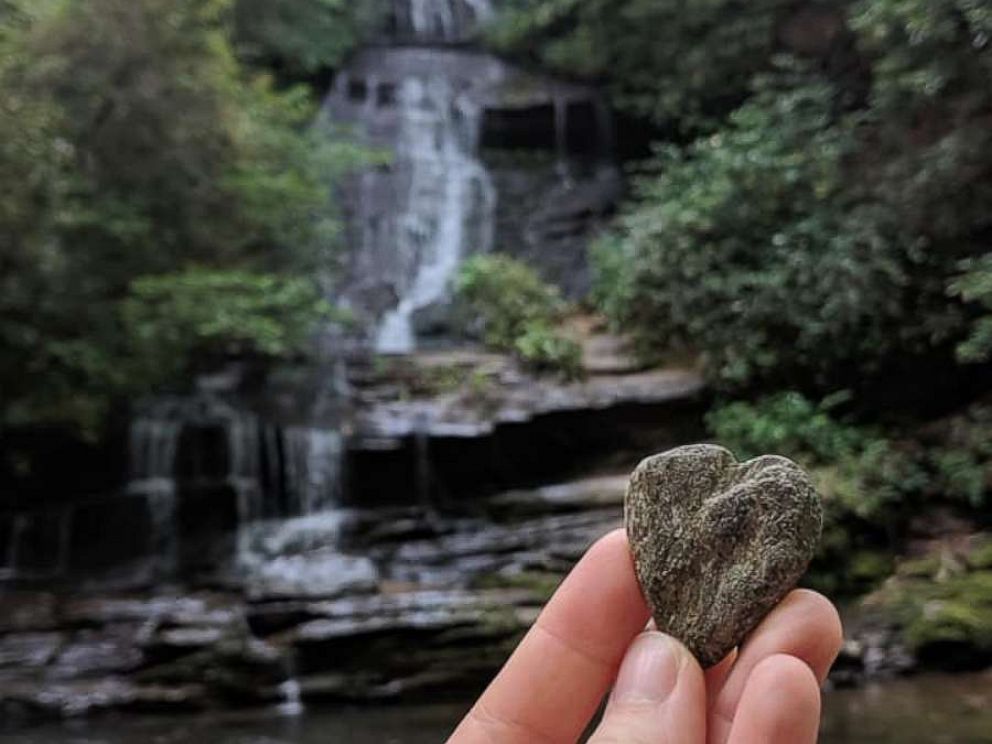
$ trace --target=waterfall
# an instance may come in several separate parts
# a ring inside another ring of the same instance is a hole
[[[183,425],[176,401],[163,398],[131,422],[129,433],[129,480],[126,491],[132,496],[142,498],[147,502],[151,524],[151,547],[159,563],[158,569],[167,574],[175,569],[178,553],[178,546],[176,529],[177,465],[180,437]]]
[[[285,456],[287,489],[292,499],[292,512],[298,515],[312,515],[333,508],[340,501],[341,474],[344,449],[342,434],[337,430],[307,427],[291,427],[285,430],[286,452]]]
[[[423,42],[457,42],[467,40],[477,31],[478,27],[492,16],[493,9],[490,0],[393,0],[394,34],[400,38],[410,38]]]
[[[236,523],[238,555],[255,554],[254,534],[286,519],[305,517],[315,520],[315,531],[334,542],[341,518],[336,512],[339,503],[344,444],[342,432],[328,425],[282,425],[264,419],[255,412],[214,391],[202,390],[188,396],[162,398],[146,402],[131,423],[128,495],[146,500],[151,522],[150,542],[158,570],[169,575],[178,567],[183,539],[178,510],[230,488],[236,499]]]
[[[479,128],[479,109],[465,100],[460,100],[447,79],[406,79],[400,93],[400,134],[396,150],[409,164],[409,185],[403,210],[397,217],[396,249],[400,254],[420,257],[415,275],[395,308],[381,322],[376,342],[376,349],[382,353],[408,353],[415,348],[414,313],[444,299],[449,283],[466,251],[470,249],[485,251],[489,245],[467,246],[470,219],[480,219],[491,236],[495,193],[489,175],[472,153],[476,146]]]
[[[169,411],[163,411],[157,416],[151,413],[137,418],[131,424],[129,434],[129,450],[130,490],[139,491],[155,490],[162,491],[174,489],[175,467],[181,426],[181,422],[169,415]]]

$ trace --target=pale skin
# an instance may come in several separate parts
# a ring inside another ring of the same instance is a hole
[[[718,665],[704,672],[680,643],[653,629],[645,630],[650,615],[636,581],[627,538],[620,529],[604,537],[590,549],[560,587],[509,660],[450,738],[448,744],[571,744],[579,740],[606,694],[611,694],[601,722],[589,740],[590,744],[814,744],[817,740],[820,715],[820,687],[841,646],[842,632],[838,613],[827,599],[811,591],[794,590],[769,614],[740,648]]]

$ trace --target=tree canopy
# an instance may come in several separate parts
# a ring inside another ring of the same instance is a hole
[[[975,362],[987,355],[988,256],[992,199],[992,89],[989,84],[992,61],[991,8],[980,0],[872,0],[813,3],[648,0],[559,0],[549,3],[516,1],[504,14],[491,36],[503,49],[609,83],[619,106],[680,134],[639,169],[633,198],[612,232],[596,249],[601,305],[620,327],[633,332],[646,354],[684,345],[703,352],[712,381],[731,389],[788,384],[819,391],[861,383],[920,357],[951,357],[958,346],[962,360]]]
[[[129,336],[123,308],[132,316],[154,286],[156,303],[172,292],[179,303],[214,302],[216,284],[189,281],[190,276],[212,276],[227,287],[252,293],[265,286],[302,329],[317,290],[300,291],[296,275],[312,274],[337,244],[329,191],[336,175],[361,159],[361,151],[316,122],[312,93],[304,87],[277,88],[266,69],[244,65],[235,53],[233,19],[239,9],[226,0],[6,0],[0,12],[0,178],[8,188],[0,209],[0,338],[2,342],[0,385],[4,391],[0,422],[9,425],[48,421],[94,430],[114,396],[147,388],[134,344],[147,342],[148,323],[139,339]],[[157,340],[172,341],[165,315],[157,320]],[[266,342],[266,333],[253,340],[259,350],[279,351]],[[181,360],[192,348],[171,347]],[[208,274],[174,274],[198,268]]]

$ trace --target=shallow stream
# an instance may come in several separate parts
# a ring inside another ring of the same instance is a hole
[[[394,707],[361,707],[311,713],[290,717],[267,713],[161,718],[121,718],[29,729],[19,733],[0,734],[1,744],[189,744],[193,743],[230,744],[420,744],[443,742],[468,705],[446,703],[429,705]],[[981,675],[926,676],[826,694],[822,744],[992,744],[992,672]]]

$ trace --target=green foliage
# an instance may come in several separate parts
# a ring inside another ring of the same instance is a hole
[[[514,342],[513,348],[516,354],[527,366],[538,371],[555,372],[568,379],[575,379],[582,376],[582,358],[581,347],[574,341],[561,335],[549,326],[539,323],[530,323],[524,327],[523,333]]]
[[[568,74],[610,81],[614,102],[627,110],[662,123],[674,122],[689,130],[705,124],[738,103],[746,95],[752,75],[766,68],[776,45],[775,26],[782,14],[794,5],[786,0],[755,0],[744,4],[730,0],[711,0],[687,3],[680,0],[518,0],[505,4],[489,33],[490,42],[503,51],[530,57],[544,66]]]
[[[472,321],[488,346],[508,348],[523,334],[527,326],[535,323],[554,324],[562,318],[565,307],[559,292],[553,287],[543,282],[534,270],[521,262],[506,255],[477,255],[464,262],[456,278],[455,289],[458,299],[465,304],[472,314]]]
[[[992,404],[978,402],[968,407],[963,411],[939,423],[926,433],[923,442],[929,466],[934,473],[932,491],[952,499],[965,502],[976,508],[986,505],[992,492]]]
[[[950,285],[951,294],[967,302],[979,304],[985,313],[973,321],[969,337],[958,346],[958,358],[964,362],[982,362],[992,358],[992,253],[967,262],[963,266],[965,272]]]
[[[319,322],[331,319],[331,308],[310,280],[244,272],[191,269],[181,273],[142,278],[133,283],[129,294],[122,304],[124,320],[135,362],[145,374],[137,377],[144,383],[164,383],[188,373],[192,363],[219,355],[233,357],[252,355],[274,358],[290,357],[304,352]]]
[[[919,586],[914,589],[914,596],[905,598],[912,616],[906,627],[905,635],[911,649],[919,653],[925,653],[928,647],[964,646],[974,653],[992,654],[992,571],[980,571],[945,582],[928,584],[925,589]]]
[[[716,438],[741,456],[750,457],[774,452],[797,459],[813,470],[825,494],[835,497],[848,509],[866,518],[883,513],[880,509],[907,500],[938,499],[982,508],[992,490],[992,406],[979,402],[950,417],[930,424],[920,431],[889,435],[876,428],[845,423],[833,413],[838,397],[817,405],[799,394],[792,392],[770,396],[754,403],[738,401],[719,406],[708,414],[707,423]]]
[[[992,655],[992,571],[982,565],[979,554],[984,547],[980,546],[963,563],[945,556],[932,555],[899,568],[898,576],[871,598],[872,606],[881,609],[896,622],[909,648],[925,662],[938,666],[985,659]]]
[[[780,453],[791,457],[802,456],[817,464],[831,463],[849,456],[864,448],[869,438],[865,432],[855,427],[845,425],[836,420],[831,412],[833,400],[817,405],[797,392],[786,392],[752,403],[737,401],[715,408],[707,415],[707,424],[717,438],[741,457],[751,458],[770,453]]]
[[[859,35],[862,47],[873,57],[874,104],[891,115],[910,117],[935,104],[942,106],[951,97],[957,105],[969,106],[986,102],[990,93],[987,82],[992,70],[992,10],[984,0],[861,0],[854,4],[850,17],[851,26]]]
[[[575,342],[560,335],[554,328],[564,317],[566,306],[556,288],[543,282],[533,269],[515,259],[501,255],[479,255],[471,258],[463,264],[455,282],[456,297],[463,310],[470,331],[478,334],[489,348],[515,353],[525,364],[537,370],[555,371],[570,378],[581,373],[581,351]]]
[[[111,399],[135,387],[120,306],[136,279],[172,273],[177,267],[195,265],[252,274],[309,272],[333,250],[336,226],[327,217],[334,177],[361,157],[361,152],[311,123],[316,112],[305,89],[275,90],[270,80],[241,69],[229,43],[228,0],[45,0],[11,0],[0,21],[0,181],[12,186],[0,207],[0,384],[4,389],[0,426],[61,422],[94,433]]]
[[[707,417],[707,423],[717,440],[745,458],[774,452],[795,459],[811,469],[818,487],[828,501],[828,509],[870,520],[885,520],[891,507],[898,506],[908,497],[920,494],[927,486],[927,477],[914,458],[875,430],[841,422],[831,412],[833,400],[817,405],[796,392],[778,394],[754,403],[736,402],[714,409]]]
[[[291,77],[305,76],[338,65],[346,54],[351,50],[381,11],[381,3],[369,0],[358,2],[351,0],[236,0],[233,7],[234,41],[240,56],[253,63],[274,65]]]
[[[977,234],[986,225],[987,184],[963,198],[956,182],[964,163],[977,157],[977,140],[954,132],[928,147],[878,163],[868,134],[874,130],[873,114],[838,114],[834,85],[788,68],[784,73],[762,80],[754,97],[731,115],[726,128],[685,148],[660,149],[651,174],[640,177],[634,203],[596,254],[601,305],[618,326],[630,329],[647,355],[684,345],[702,352],[710,378],[722,387],[799,385],[817,389],[859,385],[899,359],[937,353],[966,332],[963,307],[947,300],[946,287],[958,271],[960,258],[978,249]]]

